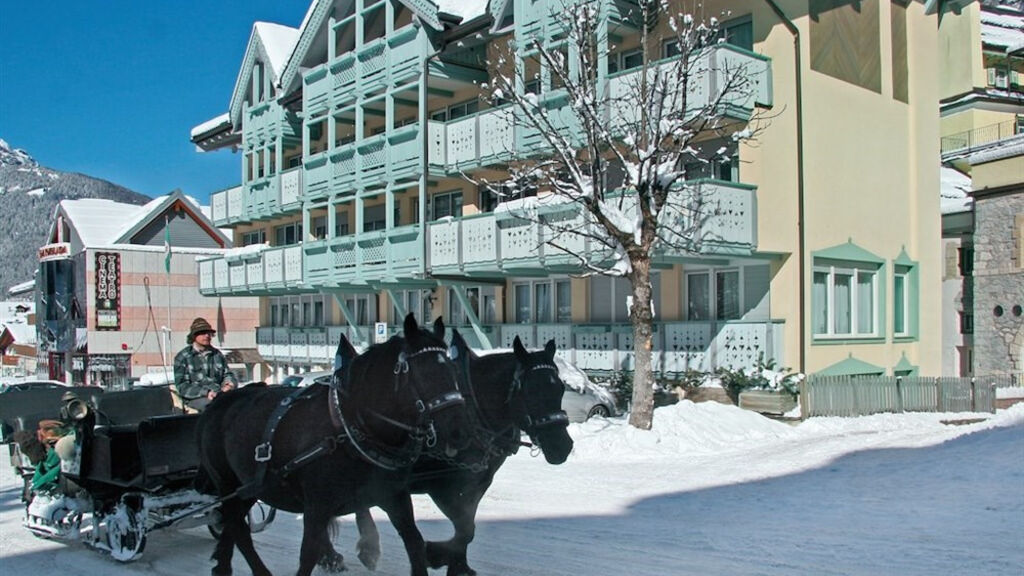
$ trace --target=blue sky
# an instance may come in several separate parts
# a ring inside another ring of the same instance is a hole
[[[198,153],[188,139],[191,128],[226,111],[253,23],[258,20],[298,27],[309,5],[308,1],[253,0],[97,1],[40,0],[9,5],[0,18],[0,137],[16,148],[22,148],[47,167],[99,177],[153,197],[177,188],[206,202],[210,193],[240,183],[240,157],[230,152]]]

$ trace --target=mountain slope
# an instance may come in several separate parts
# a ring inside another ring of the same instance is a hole
[[[37,265],[37,249],[47,242],[47,235],[55,207],[62,199],[102,198],[141,206],[152,199],[110,182],[77,173],[64,172],[41,166],[24,150],[11,148],[4,140],[0,140],[0,224],[0,299],[5,298],[9,287],[32,279]]]

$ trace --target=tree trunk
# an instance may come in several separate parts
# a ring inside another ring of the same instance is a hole
[[[633,304],[629,314],[633,330],[634,362],[632,405],[629,421],[630,425],[639,429],[650,430],[652,425],[653,411],[652,333],[653,335],[652,290],[650,279],[650,259],[646,257],[634,257],[631,262],[632,270],[630,277],[632,285]]]

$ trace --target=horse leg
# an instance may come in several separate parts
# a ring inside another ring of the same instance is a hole
[[[395,495],[386,505],[380,506],[387,514],[392,524],[401,538],[406,549],[410,564],[411,576],[428,576],[424,540],[415,523],[411,497],[408,490]]]
[[[362,564],[371,571],[375,570],[381,554],[379,533],[375,523],[368,509],[362,509],[356,512],[356,522],[359,534],[359,539],[356,546],[358,553],[358,557]]]
[[[309,576],[317,565],[326,560],[329,551],[336,554],[330,541],[328,527],[332,517],[312,509],[308,503],[303,512],[303,535],[300,548],[299,568],[296,576]]]
[[[318,564],[323,570],[329,573],[338,573],[346,570],[343,555],[339,553],[334,549],[332,541],[337,532],[337,521],[333,519],[328,522],[327,529],[327,534],[322,544],[323,549],[321,557]]]
[[[245,519],[248,511],[256,500],[248,500],[242,501],[233,497],[222,504],[221,510],[224,520],[224,528],[222,539],[226,536],[236,545],[248,564],[253,576],[271,576],[270,572],[255,550],[251,535],[251,531]],[[218,565],[215,569],[214,575],[222,574],[217,569],[226,567],[227,572],[223,572],[223,574],[230,574],[230,548],[226,565],[222,565],[222,558],[218,556]]]
[[[475,517],[482,492],[459,494],[447,491],[438,495],[431,494],[432,498],[443,514],[452,521],[454,529],[454,536],[446,542],[427,542],[425,548],[428,565],[433,569],[448,565],[447,576],[475,576],[476,572],[468,566],[467,552],[468,546],[475,538]]]
[[[226,516],[222,505],[220,512],[224,528],[222,530],[211,559],[215,561],[215,565],[211,572],[212,576],[230,576],[232,573],[231,562],[235,545],[234,539],[232,537],[234,530],[227,529],[229,521]]]

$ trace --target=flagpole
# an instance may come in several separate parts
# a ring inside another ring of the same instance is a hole
[[[168,373],[168,366],[167,357],[170,353],[171,339],[171,276],[170,272],[171,266],[170,223],[170,219],[169,214],[165,214],[165,265],[166,283],[168,292],[166,297],[167,319],[165,337],[164,356],[162,360],[164,367],[165,377],[171,382],[171,377]]]

